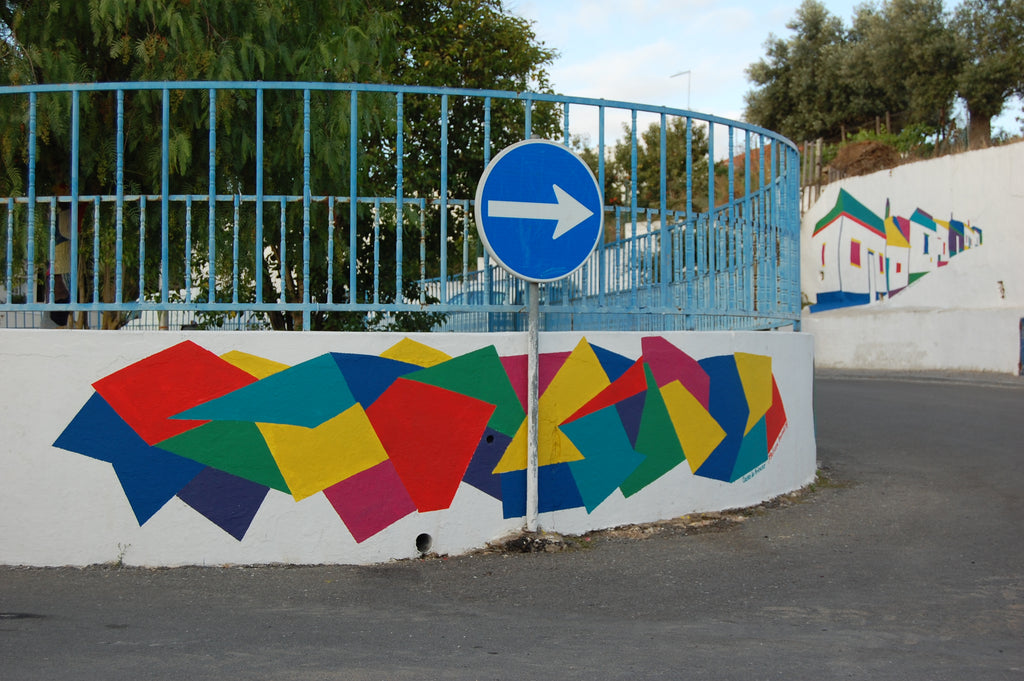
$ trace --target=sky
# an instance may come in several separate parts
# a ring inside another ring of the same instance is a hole
[[[560,54],[548,70],[555,92],[571,96],[603,98],[645,104],[685,108],[734,120],[742,120],[744,96],[751,88],[745,72],[748,66],[765,56],[764,45],[770,34],[785,39],[793,35],[785,25],[793,19],[802,0],[507,0],[509,11],[532,22],[538,38]],[[828,11],[851,25],[855,7],[864,0],[824,0]],[[588,134],[595,145],[597,140],[597,122],[583,119],[572,125],[574,134]],[[605,135],[609,141],[618,138],[624,118],[608,118]],[[1021,131],[1011,111],[997,122],[1013,132]]]

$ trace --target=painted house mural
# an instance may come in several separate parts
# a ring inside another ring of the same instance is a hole
[[[525,416],[527,356],[500,356],[493,345],[455,357],[407,338],[378,355],[330,352],[291,366],[235,350],[218,356],[192,341],[184,341],[94,381],[94,393],[57,438],[54,446],[109,463],[140,527],[176,497],[240,542],[268,495],[289,495],[297,502],[322,493],[356,542],[364,542],[407,515],[449,509],[463,483],[491,496],[495,515],[508,519],[525,516],[527,449]],[[788,421],[769,356],[738,352],[695,360],[662,336],[643,337],[640,358],[633,359],[581,340],[573,351],[540,355],[539,511],[583,508],[589,514],[615,492],[627,499],[682,464],[692,475],[729,484],[745,482],[766,469]]]
[[[817,302],[810,307],[811,312],[865,304],[896,294],[930,272],[947,265],[957,253],[982,245],[983,233],[979,228],[952,218],[948,221],[938,220],[919,208],[908,218],[891,214],[888,199],[884,217],[880,217],[844,189],[840,188],[834,208],[815,224],[812,239],[812,253],[817,262],[818,279],[816,283]]]

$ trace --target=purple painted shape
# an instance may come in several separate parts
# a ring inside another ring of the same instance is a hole
[[[213,468],[206,468],[177,494],[181,500],[236,539],[241,541],[246,533],[269,491],[267,487]]]
[[[389,459],[377,465],[323,490],[325,495],[357,543],[361,543],[406,516],[416,511],[416,507]]]
[[[707,409],[709,405],[711,380],[708,374],[697,361],[662,337],[644,337],[641,342],[644,361],[650,368],[656,383],[659,388],[677,380]]]
[[[487,428],[484,433],[464,476],[463,481],[498,500],[502,500],[502,490],[500,474],[494,474],[493,470],[498,464],[512,440],[511,437],[491,428]]]
[[[635,448],[640,428],[647,392],[642,392],[619,402],[615,405],[631,445]]]

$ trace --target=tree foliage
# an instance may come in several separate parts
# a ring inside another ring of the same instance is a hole
[[[0,61],[3,84],[204,80],[367,82],[514,90],[549,89],[545,69],[555,54],[538,41],[528,22],[509,15],[501,0],[301,0],[255,0],[244,7],[229,0],[85,0],[79,1],[1,0],[0,9]],[[395,196],[397,106],[394,95],[359,94],[356,169],[350,168],[351,100],[348,93],[313,93],[311,100],[312,194],[346,197],[352,171],[356,172],[359,196]],[[437,197],[440,187],[442,150],[447,156],[447,196],[466,197],[483,167],[484,108],[479,99],[452,97],[448,103],[447,149],[441,150],[442,114],[438,97],[406,95],[402,120],[404,184],[408,196]],[[335,276],[330,284],[323,259],[314,263],[309,287],[311,300],[392,302],[420,297],[413,277],[404,277],[405,291],[395,291],[395,260],[380,259],[386,270],[374,273],[374,247],[393,254],[399,228],[412,243],[420,242],[420,224],[392,212],[379,226],[379,239],[357,239],[358,254],[349,254],[348,211],[335,215],[335,230],[315,229],[310,235],[314,253],[327,253],[327,241],[334,238]],[[299,195],[303,190],[303,93],[267,92],[263,101],[264,135],[262,176],[268,193]],[[257,176],[254,92],[220,92],[215,100],[217,193],[252,194]],[[206,91],[171,90],[169,160],[171,193],[205,193],[208,186],[210,100]],[[294,266],[302,261],[301,210],[265,208],[265,252],[243,239],[241,286],[273,288],[272,271],[293,301],[301,297],[301,278]],[[126,192],[160,193],[162,96],[157,91],[126,94],[124,111]],[[80,105],[80,194],[111,194],[114,190],[116,103],[113,93],[82,94]],[[38,97],[37,191],[66,194],[69,179],[71,98],[66,92]],[[0,102],[0,193],[25,194],[27,100]],[[314,314],[313,328],[367,328],[382,324],[429,329],[432,316],[405,316],[374,319],[362,313]],[[495,100],[491,113],[491,146],[496,149],[523,137],[525,112],[522,102]],[[441,210],[435,208],[424,227],[428,262],[434,263],[440,247]],[[539,105],[533,112],[533,130],[545,136],[557,128],[557,110]],[[358,233],[372,234],[375,217],[372,205],[358,205]],[[405,249],[404,271],[419,273],[419,249]],[[216,231],[226,249],[231,244],[231,224],[223,217]],[[229,260],[206,263],[195,255],[194,270],[231,268]],[[328,206],[314,204],[312,219],[318,226],[327,223]],[[357,290],[349,290],[348,264],[356,261]],[[275,326],[295,327],[299,317],[276,317]],[[172,247],[183,250],[181,229],[174,229]],[[169,274],[176,283],[186,275],[183,264]],[[252,211],[241,217],[248,230],[256,217]],[[219,286],[219,294],[231,300],[232,290]],[[145,234],[149,244],[158,242],[159,234]],[[128,252],[126,248],[126,271],[135,267]],[[126,280],[126,299],[137,294]],[[288,234],[282,251],[281,222]],[[126,216],[136,227],[142,216]]]
[[[920,125],[941,133],[949,130],[956,97],[963,99],[970,114],[973,146],[988,144],[991,118],[999,114],[1008,98],[1021,92],[1024,67],[1024,0],[963,0],[953,12],[946,11],[942,0],[893,0],[858,6],[849,29],[818,0],[804,0],[788,27],[794,33],[785,40],[771,35],[765,45],[766,56],[748,68],[748,76],[754,87],[746,96],[746,119],[796,139],[821,138],[839,140],[842,130],[853,131],[884,117],[892,123],[892,133]]]

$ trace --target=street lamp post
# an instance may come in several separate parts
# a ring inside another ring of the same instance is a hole
[[[674,78],[680,76],[687,75],[687,110],[690,110],[691,71],[692,70],[685,70],[671,75],[670,78]]]

